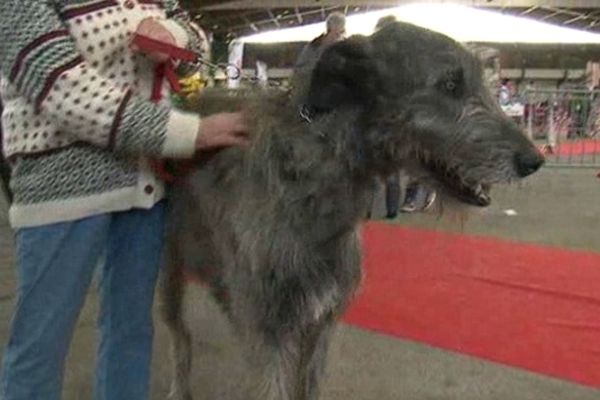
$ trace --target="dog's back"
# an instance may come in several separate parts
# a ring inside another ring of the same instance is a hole
[[[298,323],[307,324],[317,314],[333,308],[358,281],[358,270],[349,269],[348,287],[336,295],[319,293],[314,297],[327,297],[323,304],[315,299],[314,311],[306,307],[306,293],[314,290],[327,292],[338,283],[332,277],[321,279],[326,272],[310,271],[324,262],[336,262],[339,237],[349,234],[344,240],[355,247],[354,227],[368,202],[367,196],[355,197],[353,202],[344,202],[352,189],[351,179],[331,153],[337,150],[324,145],[323,139],[311,133],[311,128],[295,112],[290,96],[284,92],[265,92],[260,90],[242,93],[208,92],[194,107],[206,113],[237,110],[245,111],[253,136],[250,148],[233,148],[199,158],[193,169],[174,184],[170,194],[171,210],[168,251],[171,261],[219,291],[233,285],[240,296],[259,297],[263,308],[280,307],[278,311],[266,310],[262,316],[256,315],[249,318],[277,327]],[[277,286],[279,282],[288,281],[291,276],[305,282],[301,284],[302,299],[291,299],[292,304],[282,305],[284,299],[274,297],[290,294]],[[272,298],[238,290],[249,282],[255,282],[264,279],[261,289],[267,288]],[[295,251],[297,265],[291,268],[287,264]],[[225,306],[233,299],[218,293]],[[272,313],[281,314],[270,323],[263,319],[272,317]],[[274,271],[279,277],[269,277]],[[339,122],[340,132],[345,123]]]

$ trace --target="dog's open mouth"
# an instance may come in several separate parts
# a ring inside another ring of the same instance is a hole
[[[488,207],[491,203],[491,198],[490,193],[491,185],[486,183],[479,182],[475,183],[469,183],[462,179],[455,169],[447,167],[444,163],[428,161],[430,162],[423,162],[427,169],[431,171],[436,178],[450,195],[467,204],[479,207]]]

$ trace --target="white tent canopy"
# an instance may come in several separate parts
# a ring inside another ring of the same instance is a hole
[[[371,34],[377,22],[383,16],[394,15],[399,20],[415,24],[444,34],[462,42],[555,43],[600,44],[600,34],[567,28],[538,21],[529,18],[506,15],[499,12],[489,11],[448,3],[413,3],[389,9],[376,11],[350,16],[347,20],[347,31],[349,35],[358,34]],[[241,42],[252,43],[268,43],[309,41],[324,32],[324,24],[320,23],[293,28],[261,33],[242,38]]]

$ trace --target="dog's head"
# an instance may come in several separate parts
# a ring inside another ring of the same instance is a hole
[[[528,176],[540,168],[545,159],[514,122],[504,115],[484,84],[482,67],[477,58],[461,45],[445,36],[405,23],[391,23],[369,37],[352,37],[327,49],[315,67],[307,97],[307,105],[318,112],[326,113],[345,108],[356,110],[360,115],[358,126],[363,136],[365,149],[371,168],[383,175],[405,167],[415,173],[426,174],[453,196],[468,204],[487,206],[490,202],[489,190],[492,184],[503,183]]]

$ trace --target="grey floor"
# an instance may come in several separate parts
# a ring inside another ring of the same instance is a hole
[[[493,400],[585,400],[600,399],[600,391],[567,382],[393,338],[383,336],[340,325],[333,344],[323,400]],[[483,213],[473,215],[465,222],[447,216],[440,220],[436,214],[401,216],[395,223],[482,235],[488,235],[580,249],[600,251],[600,181],[593,170],[558,170],[546,169],[524,185],[497,190],[495,205]],[[245,385],[252,367],[244,363],[243,351],[228,325],[202,289],[192,287],[187,302],[187,315],[194,332],[196,360],[194,381],[196,400],[220,399],[229,400],[245,399]],[[64,400],[91,400],[95,339],[96,293],[92,290],[78,325],[65,377]],[[4,219],[0,219],[0,344],[6,341],[14,297],[15,278],[13,265],[14,249],[12,234]],[[166,399],[169,378],[168,336],[162,323],[158,322],[155,351],[152,399]],[[505,210],[516,211],[517,216],[506,216]],[[0,202],[0,213],[5,216],[5,205]]]

